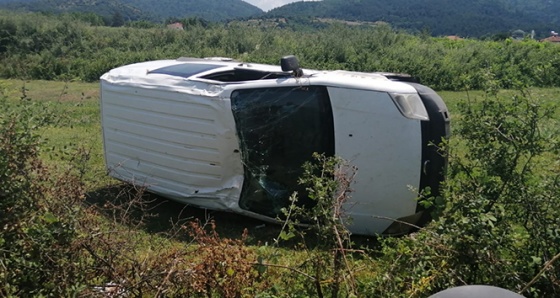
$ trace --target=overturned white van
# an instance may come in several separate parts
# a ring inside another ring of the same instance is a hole
[[[187,58],[139,63],[113,69],[101,77],[101,101],[103,136],[106,164],[111,176],[124,181],[145,186],[151,191],[171,199],[209,209],[228,211],[270,221],[276,221],[292,192],[300,188],[297,183],[304,162],[310,160],[313,152],[342,157],[359,168],[346,212],[351,219],[350,230],[356,234],[399,233],[392,219],[418,224],[427,218],[425,212],[418,204],[416,191],[430,186],[432,194],[437,194],[446,164],[446,158],[432,145],[449,136],[449,115],[444,102],[433,90],[414,82],[407,76],[383,73],[300,70],[293,55],[282,59],[281,66],[244,63],[222,58],[201,59]]]

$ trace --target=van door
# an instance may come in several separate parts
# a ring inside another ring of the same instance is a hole
[[[274,218],[281,216],[281,208],[288,206],[290,195],[296,190],[300,195],[299,204],[311,203],[305,198],[304,190],[297,182],[302,173],[302,164],[311,159],[314,152],[323,153],[329,156],[334,156],[334,140],[333,117],[328,92],[324,86],[297,86],[295,87],[284,87],[249,89],[241,89],[233,91],[231,97],[231,105],[241,149],[242,161],[244,165],[244,182],[239,204],[242,209]]]

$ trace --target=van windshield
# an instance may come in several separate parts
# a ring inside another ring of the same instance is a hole
[[[281,209],[289,205],[289,196],[297,190],[299,196],[299,204],[308,206],[312,204],[305,194],[305,189],[297,182],[303,172],[302,165],[307,161],[311,161],[313,152],[323,153],[329,156],[334,155],[334,135],[332,109],[326,88],[321,86],[293,87],[246,89],[234,91],[231,96],[232,109],[240,142],[245,179],[239,204],[241,208],[275,218],[282,215]]]

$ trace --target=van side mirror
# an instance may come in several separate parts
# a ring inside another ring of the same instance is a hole
[[[299,66],[299,62],[297,58],[293,55],[288,55],[290,56],[286,56],[282,57],[280,62],[282,71],[286,72],[291,71],[292,71],[294,76],[297,77],[301,77],[303,74],[303,72]]]
[[[289,55],[281,58],[281,65],[282,71],[286,71],[285,72],[289,71],[293,71],[299,69],[299,62],[297,58],[293,55]]]

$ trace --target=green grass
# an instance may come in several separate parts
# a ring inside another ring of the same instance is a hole
[[[473,91],[464,91],[462,92],[446,91],[437,92],[444,100],[450,112],[452,130],[456,121],[460,119],[459,109],[458,105],[462,102],[470,102],[475,103],[481,101],[485,96],[485,92],[478,90]],[[560,109],[557,108],[560,104],[560,88],[531,88],[529,91],[529,97],[543,105],[549,106],[550,108],[555,110],[555,118],[557,121],[550,123],[550,127],[555,126],[560,122]],[[513,90],[502,90],[499,94],[506,96],[513,96],[519,93],[519,91]]]
[[[42,142],[42,156],[49,162],[67,162],[72,153],[81,150],[88,153],[89,159],[86,163],[85,182],[92,189],[104,186],[109,181],[104,169],[99,106],[99,83],[39,81],[2,80],[1,84],[4,88],[4,93],[11,101],[24,98],[38,104],[37,108],[48,114],[52,115],[48,121],[47,125],[39,130]]]

